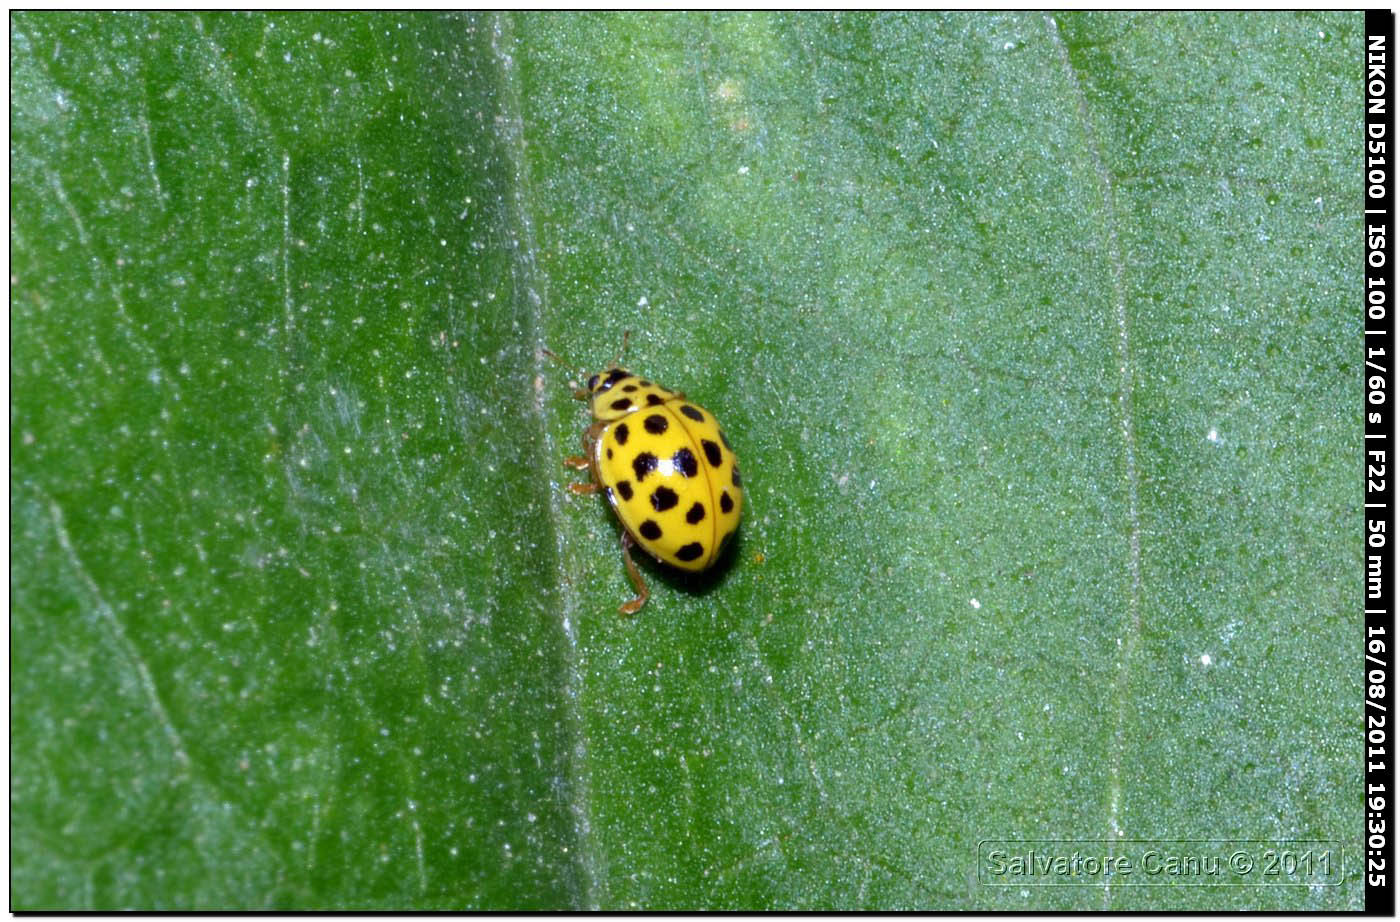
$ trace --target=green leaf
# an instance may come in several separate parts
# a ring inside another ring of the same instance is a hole
[[[1360,280],[1354,174],[1359,155],[1361,15],[434,15],[22,13],[12,16],[11,786],[13,908],[1361,908],[1359,557],[1354,511]],[[718,572],[691,580],[644,561],[653,600],[629,620],[616,525],[602,500],[565,491],[585,414],[542,345],[591,370],[610,359],[629,328],[627,363],[717,412],[741,457],[750,498],[738,547]],[[1090,886],[1001,885],[978,860],[984,840],[1079,840],[1118,854],[1149,838],[1334,841],[1343,869],[1316,886],[1206,886],[1122,876]]]

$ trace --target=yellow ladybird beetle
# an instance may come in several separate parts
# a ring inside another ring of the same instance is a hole
[[[591,482],[569,484],[570,491],[578,495],[604,491],[623,527],[621,541],[624,565],[638,596],[619,607],[623,614],[632,615],[644,606],[650,594],[629,551],[635,543],[663,563],[688,571],[701,572],[715,563],[739,526],[743,504],[742,480],[734,451],[712,414],[677,392],[618,367],[615,359],[607,368],[588,377],[586,387],[575,392],[575,398],[588,401],[594,422],[582,433],[583,456],[565,458],[565,466],[591,472]]]

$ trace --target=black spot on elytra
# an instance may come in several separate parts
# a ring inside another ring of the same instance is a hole
[[[678,501],[678,497],[675,491],[663,485],[656,488],[651,495],[650,500],[653,507],[656,511],[661,512],[668,510],[677,505]]]
[[[680,413],[697,422],[704,422],[704,414],[697,408],[688,404],[682,404],[680,408]]]
[[[720,430],[719,434],[722,442],[726,448],[728,448],[731,452],[733,451],[732,446],[726,436],[722,430]]]
[[[722,462],[722,454],[718,444],[707,439],[702,439],[701,442],[706,458],[711,466],[718,468]]]
[[[641,452],[633,460],[632,466],[637,480],[640,484],[648,474],[655,470],[659,461],[654,454],[647,452]]]
[[[647,432],[658,435],[666,432],[669,426],[667,418],[663,414],[657,413],[646,417],[643,424]]]
[[[675,469],[687,478],[694,477],[698,471],[698,465],[692,452],[687,448],[680,448],[674,455],[672,460]]]
[[[720,503],[720,509],[724,514],[728,514],[733,510],[734,506],[733,500],[727,490],[721,492]]]
[[[639,379],[639,384],[643,387],[650,387],[654,385],[649,380],[645,379]]]
[[[679,548],[675,553],[677,559],[688,562],[697,559],[703,554],[704,550],[703,545],[698,542],[691,542]]]
[[[698,523],[704,519],[705,515],[705,508],[702,502],[695,502],[686,514],[686,521],[693,525]]]
[[[630,482],[626,480],[621,480],[615,486],[617,491],[625,501],[631,501],[633,494],[633,490]]]
[[[626,423],[618,423],[613,430],[615,439],[618,446],[626,445],[630,432]]]
[[[613,448],[606,448],[606,456],[610,461],[613,457]]]
[[[732,481],[734,486],[738,487],[742,487],[742,479],[736,463],[733,469],[732,474]]]
[[[614,401],[609,405],[612,409],[621,411],[631,409],[633,405],[632,399],[623,397]]]
[[[638,531],[641,536],[652,541],[658,540],[662,535],[662,530],[655,521],[648,519],[643,522],[639,527]]]
[[[649,393],[647,396],[647,406],[657,406],[663,404],[664,402],[663,398],[654,393]]]
[[[631,393],[637,391],[638,389],[637,385],[633,384],[627,384],[622,387],[622,391],[626,393]]]

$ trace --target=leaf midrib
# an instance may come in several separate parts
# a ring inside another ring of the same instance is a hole
[[[522,103],[516,53],[513,16],[506,12],[495,12],[490,23],[490,50],[501,92],[498,125],[499,139],[512,175],[508,179],[508,200],[504,215],[512,238],[511,275],[517,306],[526,321],[525,345],[530,349],[534,381],[545,377],[542,345],[545,311],[548,301],[547,276],[538,268],[538,249],[531,209],[532,190],[526,157]],[[563,641],[564,673],[559,691],[569,745],[567,806],[572,818],[573,842],[569,850],[576,872],[570,876],[576,907],[597,909],[599,877],[590,831],[590,791],[587,772],[587,739],[579,703],[583,679],[579,668],[576,595],[566,591],[559,491],[547,487],[546,518],[554,540],[553,587]],[[535,422],[534,470],[553,470],[545,389],[534,389],[528,396]]]
[[[1119,431],[1123,441],[1125,485],[1129,534],[1127,563],[1129,582],[1127,631],[1119,646],[1111,695],[1114,715],[1107,774],[1107,838],[1112,843],[1124,834],[1118,823],[1122,793],[1121,772],[1124,751],[1130,667],[1141,638],[1141,526],[1138,503],[1139,483],[1133,413],[1133,391],[1134,371],[1122,248],[1119,240],[1112,176],[1106,166],[1084,88],[1054,16],[1046,13],[1044,19],[1051,42],[1058,52],[1075,105],[1075,111],[1081,125],[1085,147],[1100,191],[1102,222],[1112,281],[1113,310],[1118,334],[1116,338],[1119,375],[1117,402]],[[1111,885],[1104,885],[1104,908],[1110,906]]]

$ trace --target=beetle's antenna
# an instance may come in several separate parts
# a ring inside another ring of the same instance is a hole
[[[610,363],[608,367],[619,367],[619,363],[625,355],[630,334],[630,330],[625,330],[623,335],[622,344],[618,354]]]
[[[546,347],[540,346],[540,353],[552,359],[583,378],[587,378],[587,374],[583,372],[578,368],[572,365],[566,360]]]

